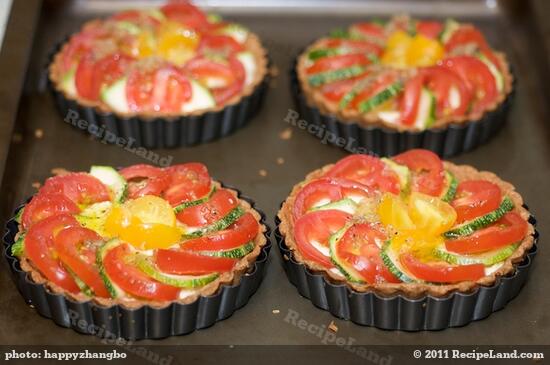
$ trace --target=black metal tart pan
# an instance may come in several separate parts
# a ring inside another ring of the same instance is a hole
[[[357,292],[344,283],[333,283],[322,273],[312,271],[303,264],[296,261],[291,250],[286,246],[285,241],[279,230],[280,219],[276,217],[274,235],[282,257],[283,266],[290,282],[297,288],[299,294],[309,299],[315,306],[328,311],[338,318],[351,321],[359,325],[376,327],[381,329],[409,331],[440,330],[447,328],[464,326],[473,321],[480,320],[505,307],[508,302],[517,296],[525,282],[537,252],[538,233],[535,229],[533,247],[526,255],[523,261],[516,266],[516,270],[513,274],[500,278],[491,286],[482,286],[470,293],[454,292],[445,297],[424,296],[420,298],[411,299],[399,294],[391,297],[384,297],[372,292]],[[529,222],[536,226],[536,219],[530,215]]]
[[[68,124],[97,138],[103,140],[106,133],[110,133],[114,136],[125,140],[120,142],[109,139],[108,143],[119,143],[130,148],[144,147],[149,149],[166,148],[172,148],[196,145],[216,140],[229,135],[248,124],[261,107],[267,90],[270,77],[269,70],[251,94],[244,97],[237,102],[226,106],[222,109],[217,111],[211,111],[197,115],[166,118],[123,117],[114,113],[102,111],[98,108],[83,105],[76,100],[68,98],[61,92],[56,89],[49,77],[49,66],[53,61],[55,55],[69,38],[68,37],[63,41],[57,44],[51,52],[44,72],[47,79],[47,86],[53,96],[58,112],[63,120],[70,114],[78,120],[86,121],[85,127],[69,123]]]
[[[13,217],[6,223],[6,232],[3,238],[4,246],[4,256],[9,266],[14,282],[27,304],[35,308],[40,315],[51,319],[59,326],[70,328],[80,333],[106,338],[123,338],[132,340],[147,339],[156,339],[185,334],[214,325],[218,321],[228,318],[238,309],[246,305],[249,299],[259,287],[263,278],[271,245],[269,238],[271,229],[266,223],[266,215],[254,207],[255,203],[250,197],[242,196],[239,190],[229,186],[222,185],[238,192],[240,198],[250,203],[261,215],[261,222],[266,228],[265,236],[267,240],[255,262],[249,271],[243,274],[238,283],[231,285],[222,285],[214,295],[204,296],[189,304],[172,303],[162,308],[157,308],[146,305],[133,309],[126,308],[122,305],[102,306],[90,300],[84,302],[76,301],[61,293],[53,293],[43,284],[34,283],[28,274],[21,269],[19,258],[11,256],[11,248],[19,227]],[[24,205],[17,208],[16,214]]]
[[[410,149],[419,148],[428,149],[443,157],[454,156],[472,150],[485,143],[499,131],[505,122],[515,94],[516,86],[516,78],[514,77],[512,89],[505,99],[495,110],[484,113],[481,119],[458,124],[451,124],[441,127],[428,129],[421,131],[407,131],[401,132],[382,126],[366,126],[356,122],[347,122],[339,120],[335,115],[324,114],[319,108],[310,104],[307,100],[301,89],[296,70],[297,58],[295,58],[290,71],[291,85],[291,92],[300,118],[333,134],[334,138],[327,141],[335,146],[337,138],[344,138],[346,142],[345,147],[349,152],[354,152],[358,147],[382,156],[392,156]]]

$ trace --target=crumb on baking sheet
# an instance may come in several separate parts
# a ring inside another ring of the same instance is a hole
[[[41,187],[41,183],[39,182],[33,182],[31,185],[33,188],[38,189]]]
[[[274,65],[269,68],[269,74],[274,78],[278,76],[279,74],[279,68],[275,65]]]
[[[44,134],[44,131],[41,129],[39,128],[34,131],[35,138],[39,139],[43,138]]]
[[[279,157],[276,159],[277,164],[280,165],[284,164],[285,160],[283,159],[285,158]]]
[[[338,331],[338,327],[337,326],[334,322],[335,321],[331,321],[331,322],[328,327],[329,330],[335,333]]]
[[[287,127],[279,133],[279,137],[284,140],[288,140],[292,138],[293,131],[292,130],[290,127]]]
[[[280,312],[280,310],[278,309],[273,309],[272,312],[274,314],[279,314]]]
[[[264,169],[260,169],[259,172],[258,172],[261,177],[266,177],[267,175],[267,171]]]

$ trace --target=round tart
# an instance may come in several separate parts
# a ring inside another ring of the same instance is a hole
[[[394,154],[410,148],[423,147],[443,155],[452,155],[471,148],[484,141],[497,129],[503,118],[503,108],[513,88],[513,78],[505,55],[491,48],[480,31],[475,26],[450,20],[443,22],[414,20],[402,15],[385,23],[367,22],[354,24],[345,30],[337,30],[311,44],[296,60],[294,90],[305,119],[316,124],[319,119],[331,133],[356,139],[355,148],[362,147],[384,154]]]
[[[431,151],[418,149],[405,152],[390,159],[361,155],[352,155],[308,174],[305,180],[295,186],[278,213],[278,233],[286,251],[290,252],[292,262],[304,266],[309,272],[321,274],[326,282],[345,286],[355,295],[370,293],[381,298],[400,296],[403,300],[420,301],[430,298],[435,301],[450,298],[455,294],[466,295],[476,292],[482,287],[494,287],[503,278],[514,275],[519,263],[524,261],[534,244],[535,230],[522,198],[511,185],[489,172],[481,172],[469,166],[461,166],[442,161]]]
[[[160,169],[150,165],[135,165],[119,170],[106,166],[93,166],[89,172],[67,172],[48,179],[33,198],[18,212],[8,255],[16,258],[18,268],[34,286],[41,285],[46,293],[63,297],[70,303],[83,303],[102,309],[117,307],[132,311],[138,311],[145,306],[153,313],[175,305],[182,307],[201,306],[205,298],[218,297],[226,291],[233,291],[233,302],[220,303],[205,310],[208,315],[229,312],[237,308],[235,295],[240,289],[241,281],[249,281],[248,276],[261,276],[263,266],[258,268],[257,261],[265,261],[269,247],[265,235],[267,231],[262,214],[253,208],[253,203],[239,198],[238,192],[212,180],[205,166],[199,163],[188,163]],[[251,296],[257,285],[243,289],[241,301]],[[177,330],[170,328],[172,321],[168,317],[162,326],[168,326],[169,334],[177,334]],[[194,327],[198,318],[190,318]]]
[[[257,108],[265,87],[268,63],[266,53],[257,36],[239,24],[223,21],[218,15],[208,15],[189,3],[170,3],[157,9],[124,11],[105,19],[92,20],[84,24],[78,33],[74,34],[56,50],[49,66],[49,80],[64,118],[70,110],[92,124],[105,125],[108,131],[125,138],[133,138],[133,144],[151,147],[170,147],[201,142],[228,134],[246,122]],[[140,132],[154,136],[141,135],[125,124],[132,118],[145,123],[158,125],[151,130],[150,126]],[[161,121],[170,121],[171,129],[162,125]],[[117,120],[110,124],[106,115]]]

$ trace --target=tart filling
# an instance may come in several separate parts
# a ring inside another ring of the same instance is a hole
[[[80,301],[92,299],[102,304],[122,303],[128,306],[138,306],[144,302],[155,304],[176,301],[190,303],[200,296],[214,294],[221,284],[235,284],[254,262],[266,240],[263,234],[265,227],[260,224],[260,216],[246,201],[240,200],[235,192],[225,188],[211,179],[206,167],[199,163],[187,163],[163,168],[146,165],[134,165],[118,171],[108,166],[93,166],[89,172],[67,173],[49,178],[18,216],[19,230],[16,243],[12,247],[12,254],[20,258],[22,267],[36,283],[46,283],[51,290],[63,293]]]
[[[478,285],[490,285],[499,277],[513,272],[515,263],[521,261],[533,244],[533,227],[528,221],[529,215],[519,195],[510,184],[504,182],[491,173],[478,171],[468,166],[458,166],[440,160],[438,156],[428,150],[411,150],[389,159],[381,159],[365,155],[351,155],[332,165],[326,166],[309,174],[304,182],[297,184],[279,212],[280,231],[296,259],[312,270],[323,272],[333,280],[346,282],[357,291],[373,291],[386,295],[400,292],[412,297],[418,297],[426,293],[437,296],[443,296],[452,291],[471,291]]]
[[[386,23],[368,22],[353,24],[347,30],[334,31],[328,36],[317,40],[300,55],[297,64],[297,72],[301,87],[308,101],[326,113],[337,115],[344,121],[357,121],[367,124],[378,124],[400,130],[422,130],[447,124],[479,119],[484,113],[496,109],[512,90],[512,78],[505,56],[491,48],[480,31],[472,25],[459,23],[452,20],[444,22],[415,20],[402,16],[393,18]]]
[[[56,89],[69,98],[78,100],[83,105],[92,106],[121,115],[168,116],[199,114],[212,110],[218,110],[252,93],[255,87],[260,84],[267,72],[267,61],[266,54],[257,37],[241,25],[224,21],[219,16],[209,16],[189,3],[170,3],[157,9],[147,10],[128,10],[101,20],[93,20],[85,24],[78,33],[74,34],[55,56],[49,70],[49,76]]]

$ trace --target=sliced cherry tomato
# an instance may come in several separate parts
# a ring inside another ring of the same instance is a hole
[[[385,38],[385,31],[384,26],[375,23],[369,22],[365,22],[361,23],[356,23],[351,26],[351,30],[354,34],[362,36],[367,39],[374,40],[378,40],[379,42],[383,42]]]
[[[437,21],[418,21],[416,24],[416,29],[417,33],[421,34],[429,38],[433,39],[437,39],[443,30],[443,25],[441,22]]]
[[[499,95],[495,78],[485,63],[475,57],[469,56],[456,56],[442,60],[440,64],[450,69],[458,75],[465,83],[474,97],[474,103],[472,107],[474,112],[478,112],[483,111],[495,101]]]
[[[155,253],[155,263],[160,271],[172,274],[181,275],[201,275],[216,272],[220,273],[230,271],[234,266],[238,259],[227,258],[223,257],[215,257],[200,255],[188,251],[160,249]]]
[[[501,191],[498,185],[485,180],[469,180],[460,183],[457,188],[456,196],[451,204],[457,213],[457,223],[459,224],[481,216],[491,212],[498,208],[501,202]]]
[[[134,199],[142,196],[149,195],[159,196],[168,188],[170,181],[170,176],[166,172],[159,168],[151,165],[142,164],[138,164],[120,170],[119,172],[125,179],[128,183],[128,192],[129,198]]]
[[[528,222],[515,212],[511,212],[506,214],[492,226],[479,230],[468,236],[446,241],[445,243],[447,250],[461,254],[474,254],[496,249],[515,243],[519,242],[525,238],[528,230]]]
[[[378,44],[364,40],[358,40],[339,38],[327,38],[320,43],[320,47],[343,49],[348,53],[352,53],[373,54],[379,56],[382,52],[383,48]]]
[[[297,220],[294,226],[294,235],[298,250],[305,259],[314,261],[322,266],[326,268],[332,268],[333,266],[329,256],[328,238],[346,225],[352,218],[352,216],[344,212],[336,210],[321,210],[308,213]]]
[[[326,177],[339,178],[343,178],[361,183],[367,187],[384,192],[390,192],[396,194],[400,193],[400,184],[398,176],[378,158],[366,155],[355,154],[344,158],[337,162],[325,175]]]
[[[386,240],[387,236],[368,223],[354,225],[348,229],[338,242],[336,246],[336,254],[340,260],[344,261],[354,269],[361,277],[361,279],[370,284],[374,284],[382,282],[387,282],[396,283],[400,282],[387,268],[381,259],[379,244]]]
[[[452,283],[464,281],[475,281],[486,275],[485,274],[484,264],[478,264],[460,265],[454,266],[443,262],[431,263],[424,263],[409,253],[400,254],[400,263],[416,278],[430,282],[443,283]]]
[[[170,167],[165,170],[170,179],[169,187],[164,192],[164,197],[173,207],[183,202],[191,201],[199,199],[208,194],[211,188],[211,179],[205,165],[201,163],[188,163],[184,164],[176,165]]]
[[[357,182],[345,179],[333,178],[324,178],[313,181],[302,188],[296,197],[293,209],[293,216],[295,221],[309,210],[320,203],[324,204],[337,201],[347,197],[367,197],[371,194],[368,187]]]
[[[253,240],[258,235],[259,229],[259,225],[257,221],[251,213],[246,213],[226,229],[207,236],[189,240],[182,243],[179,247],[183,250],[196,251],[212,251],[233,249]]]
[[[73,272],[81,280],[92,289],[94,295],[101,297],[110,297],[102,279],[95,264],[97,248],[103,243],[102,238],[95,232],[89,229],[82,227],[73,226],[61,230],[54,239],[55,248],[61,262]]]
[[[411,170],[412,176],[412,191],[418,192],[433,196],[439,196],[442,192],[445,180],[445,176],[443,164],[440,158],[434,153],[428,150],[418,149],[412,149],[391,158],[397,163],[407,166]]]
[[[218,190],[211,196],[209,200],[204,203],[187,208],[177,214],[177,218],[180,222],[192,227],[198,227],[207,225],[215,222],[224,217],[234,208],[238,205],[238,201],[233,194],[226,189]]]
[[[40,190],[41,194],[59,193],[64,195],[75,203],[87,205],[98,202],[110,200],[110,194],[108,189],[101,181],[89,174],[85,173],[68,173],[68,174],[52,177],[46,180],[45,184]]]
[[[209,24],[207,17],[201,10],[193,5],[187,1],[175,1],[163,6],[159,9],[162,11],[167,18],[171,20],[176,21],[185,25],[198,30],[208,28]]]
[[[244,50],[243,46],[239,43],[233,38],[229,36],[225,35],[211,34],[207,34],[202,37],[200,41],[198,50],[199,54],[208,55],[215,54],[220,55],[227,57],[234,54]]]
[[[22,214],[21,221],[24,229],[28,229],[32,225],[48,217],[63,214],[77,214],[80,210],[78,206],[71,200],[61,193],[40,193],[33,197],[31,201],[25,206]]]
[[[89,100],[98,100],[99,93],[94,92],[94,72],[95,60],[93,55],[91,51],[81,57],[76,70],[75,79],[76,90],[77,90],[79,96]]]
[[[176,287],[161,283],[151,278],[145,274],[135,266],[128,262],[128,258],[132,253],[129,244],[123,243],[107,252],[104,258],[103,262],[105,270],[109,278],[124,291],[136,297],[161,301],[171,301],[177,299],[180,289]]]
[[[437,102],[436,116],[442,117],[450,115],[457,116],[462,116],[466,114],[472,98],[472,94],[466,83],[455,73],[449,69],[441,66],[434,66],[432,67],[423,68],[419,71],[424,75],[424,83],[435,95]],[[450,93],[455,91],[458,93],[459,101],[458,105],[453,105]]]
[[[181,111],[182,104],[191,98],[191,86],[186,76],[176,67],[169,65],[162,65],[154,69],[144,68],[134,68],[130,73],[128,77],[126,92],[129,106],[132,111],[144,111],[167,112],[172,113]]]
[[[54,246],[54,239],[58,232],[66,228],[71,227],[79,226],[79,224],[73,216],[65,214],[52,216],[38,222],[30,227],[25,237],[25,253],[36,268],[49,280],[55,284],[68,291],[77,294],[80,290],[73,278],[58,259]]]
[[[132,57],[119,53],[115,53],[106,56],[95,62],[92,73],[92,81],[90,93],[91,99],[96,100],[98,99],[103,86],[108,86],[124,75],[127,69],[134,59]]]
[[[371,61],[366,55],[362,54],[343,54],[345,55],[340,55],[325,57],[319,59],[311,66],[306,69],[306,73],[309,75],[327,71],[340,69],[356,65],[367,65],[371,63]]]

